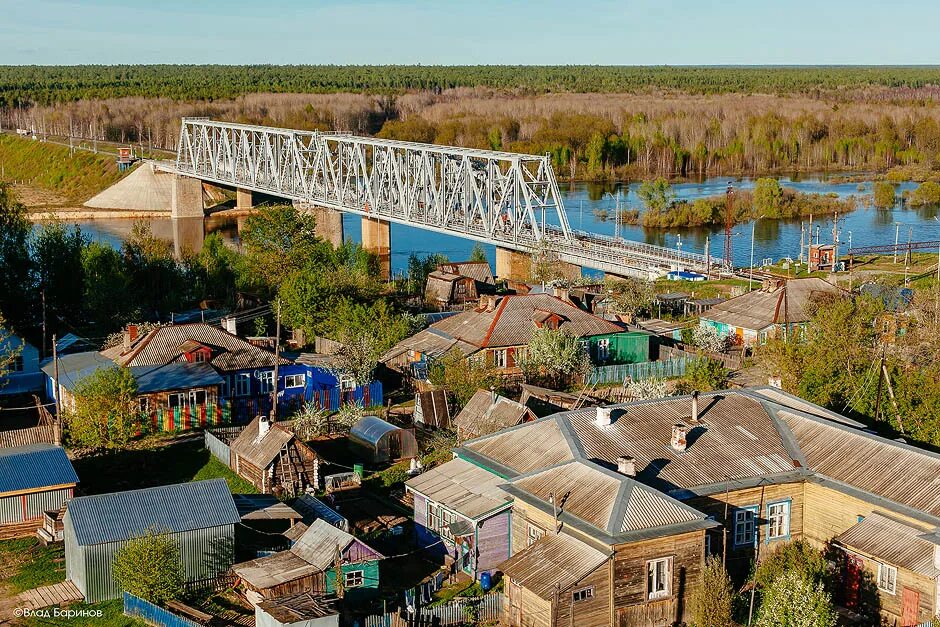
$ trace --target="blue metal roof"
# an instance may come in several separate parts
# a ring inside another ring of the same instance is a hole
[[[49,444],[32,444],[26,446],[0,449],[0,494],[60,485],[77,484],[79,479],[63,448]]]
[[[87,351],[63,356],[58,359],[59,382],[62,387],[71,391],[78,382],[100,369],[113,368],[118,367],[115,363],[103,356],[98,351]],[[55,378],[55,365],[52,359],[48,359],[43,362],[42,371],[51,378]]]
[[[231,525],[240,522],[240,517],[225,479],[212,479],[108,494],[75,498],[68,504],[67,521],[73,527],[77,543],[84,546],[127,540],[141,535],[149,529],[174,533]]]
[[[209,363],[171,363],[160,366],[135,366],[130,369],[136,380],[139,394],[173,390],[179,390],[223,384],[223,379]]]

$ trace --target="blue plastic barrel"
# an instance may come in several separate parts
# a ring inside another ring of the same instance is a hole
[[[480,583],[481,589],[485,592],[489,591],[492,586],[491,574],[488,572],[483,572],[480,576]]]

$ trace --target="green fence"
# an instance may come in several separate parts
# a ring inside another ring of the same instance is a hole
[[[689,365],[697,357],[677,357],[658,361],[629,364],[622,364],[594,367],[587,377],[587,384],[605,384],[614,383],[621,384],[628,379],[634,380],[675,378],[684,376]]]

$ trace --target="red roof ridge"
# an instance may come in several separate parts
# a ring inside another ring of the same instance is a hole
[[[490,325],[484,338],[480,345],[481,348],[488,346],[490,338],[509,299],[513,295],[506,295],[501,298],[498,308],[496,310],[493,320]]]

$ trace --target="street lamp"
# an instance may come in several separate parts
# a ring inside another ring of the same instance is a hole
[[[754,251],[755,235],[756,223],[766,215],[762,215],[752,221],[752,236],[751,247],[750,260],[749,281],[748,286],[749,292],[752,288],[753,275],[754,259]]]

